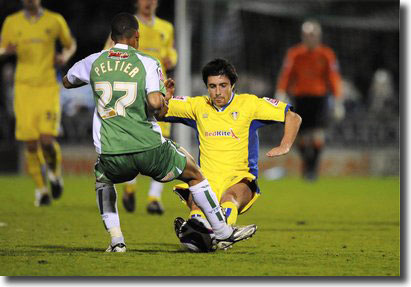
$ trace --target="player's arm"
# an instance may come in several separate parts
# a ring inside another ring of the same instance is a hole
[[[56,15],[57,22],[59,26],[59,39],[62,44],[63,48],[61,52],[56,54],[55,61],[58,66],[64,66],[70,59],[73,56],[77,49],[77,45],[76,41],[72,35],[66,21],[65,20],[61,15]]]
[[[4,47],[0,47],[0,56],[5,56],[12,55],[16,54],[17,49],[17,45],[9,43]]]
[[[56,57],[56,64],[59,66],[64,66],[70,59],[73,56],[77,49],[77,44],[75,39],[73,37],[71,45],[68,47],[64,47],[62,50],[62,52],[57,54]]]
[[[66,74],[63,78],[63,86],[67,89],[77,88],[88,84],[85,82],[80,82],[80,81],[75,84],[70,83],[70,80],[69,82],[68,78]]]
[[[95,53],[77,62],[71,67],[67,73],[63,78],[63,86],[68,89],[80,87],[85,85],[90,82],[90,72],[93,62],[99,57],[101,53]]]
[[[16,54],[17,49],[17,45],[13,42],[13,25],[10,20],[11,19],[7,17],[3,25],[0,36],[0,56],[5,56],[12,55]]]
[[[338,63],[335,55],[333,51],[330,49],[331,50],[326,50],[326,53],[328,65],[328,77],[331,90],[333,94],[336,99],[340,99],[341,97],[341,77],[339,71]]]
[[[269,157],[280,156],[288,153],[290,150],[294,142],[301,124],[302,120],[300,116],[296,113],[290,110],[286,111],[285,119],[284,134],[279,146],[275,147],[269,151],[266,155]]]
[[[343,99],[341,91],[341,75],[340,75],[338,62],[334,52],[330,49],[326,51],[327,58],[328,64],[328,78],[331,91],[334,96],[334,118],[339,121],[343,119],[345,115],[345,108],[343,103]]]
[[[168,70],[172,69],[176,66],[177,62],[177,52],[174,46],[174,30],[172,26],[171,25],[170,34],[170,35],[166,44],[167,54],[165,58],[163,59],[163,63],[166,70]]]
[[[153,95],[151,101],[153,102],[150,104],[150,94],[148,99],[150,106],[155,106],[160,107],[158,111],[154,113],[154,115],[158,121],[159,121],[163,120],[166,115],[168,111],[168,101],[173,97],[175,89],[174,84],[174,80],[170,78],[168,78],[168,79],[164,81],[164,86],[166,89],[166,95],[161,94],[163,98],[164,99],[162,99],[155,95]]]
[[[292,111],[292,106],[276,99],[264,97],[265,98],[258,98],[254,96],[249,99],[249,108],[254,110],[253,119],[259,121],[261,126],[276,122],[284,123],[284,133],[280,145],[270,150],[266,155],[270,157],[283,155],[289,152],[293,143],[294,143],[295,139],[302,121],[299,115]]]
[[[153,92],[149,94],[148,93],[147,99],[149,112],[153,114],[157,120],[158,120],[162,119],[167,112],[168,108],[165,98],[165,96],[160,92]]]

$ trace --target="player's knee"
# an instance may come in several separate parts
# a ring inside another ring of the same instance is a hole
[[[48,148],[53,148],[54,140],[55,142],[55,137],[50,135],[41,135],[40,138],[40,142],[43,148],[45,147]]]
[[[190,185],[194,185],[204,180],[205,178],[199,168],[194,162],[194,161],[188,159],[187,162],[186,168],[184,170],[182,176],[183,181],[187,182]]]
[[[222,195],[221,199],[221,203],[228,201],[233,202],[237,202],[237,196],[235,192],[231,191],[227,191]]]
[[[37,152],[38,146],[38,142],[36,141],[30,141],[26,142],[26,147],[28,151],[28,152],[33,153]]]

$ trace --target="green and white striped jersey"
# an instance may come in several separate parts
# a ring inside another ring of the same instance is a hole
[[[82,82],[90,83],[92,88],[96,107],[93,120],[93,138],[96,151],[101,154],[122,154],[149,150],[157,147],[165,141],[162,135],[161,130],[153,116],[148,114],[147,94],[154,92],[160,92],[165,94],[165,90],[161,68],[158,60],[140,52],[129,46],[122,44],[116,44],[112,49],[93,54],[78,62],[68,71],[67,77],[70,83],[74,84]]]

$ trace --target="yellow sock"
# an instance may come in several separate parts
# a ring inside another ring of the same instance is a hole
[[[46,168],[44,159],[41,152],[30,152],[26,150],[25,149],[25,154],[28,172],[31,176],[35,182],[36,188],[42,188],[46,186]]]
[[[198,217],[202,217],[200,218],[206,219],[205,215],[204,214],[201,210],[192,210],[189,215],[189,218]]]
[[[135,184],[133,183],[125,183],[123,188],[124,192],[128,193],[129,194],[134,193],[135,191]]]
[[[238,210],[237,206],[233,203],[229,201],[225,202],[220,205],[225,209],[226,213],[227,224],[229,225],[233,225],[236,223],[238,215]]]
[[[57,178],[61,176],[61,165],[62,157],[61,150],[60,146],[57,141],[54,141],[52,145],[52,151],[46,152],[44,152],[44,157],[48,167],[54,175]]]
[[[148,196],[148,202],[150,203],[156,201],[161,201],[161,198],[154,196]]]

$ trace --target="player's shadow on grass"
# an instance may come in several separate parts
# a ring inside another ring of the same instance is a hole
[[[105,249],[100,248],[84,247],[78,247],[59,245],[26,245],[21,247],[29,248],[32,250],[26,250],[22,253],[30,253],[53,252],[60,253],[83,252],[87,252],[104,253]],[[178,244],[158,243],[143,243],[141,244],[134,244],[127,248],[127,253],[181,253],[187,251],[182,250]],[[143,245],[148,246],[153,247],[149,249],[139,249],[138,247]],[[171,248],[168,250],[160,249],[166,247]],[[158,248],[155,247],[158,246]]]
[[[127,253],[157,254],[173,254],[188,253],[192,254],[193,253],[183,249],[180,245],[176,244],[164,243],[141,243],[139,244],[133,244],[127,249]],[[25,250],[21,252],[27,255],[28,254],[33,256],[37,256],[44,252],[51,253],[63,253],[86,252],[91,252],[101,254],[105,254],[105,249],[98,248],[84,247],[71,247],[60,245],[25,245],[20,247],[30,248],[32,250]],[[244,254],[255,254],[248,251],[242,251],[236,250],[235,255]],[[148,249],[144,249],[138,248],[140,246],[148,246],[153,248]],[[171,248],[167,250],[161,249],[165,247]],[[37,262],[40,264],[48,262]],[[22,254],[14,254],[18,256]],[[2,255],[0,251],[0,256]],[[9,256],[11,254],[6,254]]]

